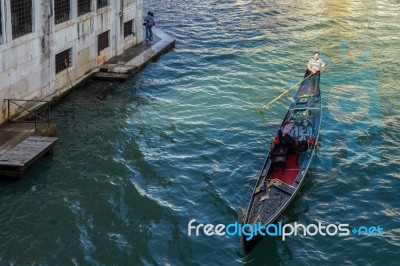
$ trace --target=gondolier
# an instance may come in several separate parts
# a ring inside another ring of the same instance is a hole
[[[323,68],[325,67],[325,63],[319,59],[319,53],[317,52],[315,52],[313,58],[309,60],[308,65],[308,70],[314,74],[319,71]]]
[[[319,59],[319,53],[317,52],[315,52],[313,58],[309,60],[307,68],[306,76],[313,75],[317,73],[322,70],[325,66],[326,65],[323,61]],[[302,95],[300,93],[300,96],[309,95],[314,95],[318,93],[317,90],[317,86],[319,85],[313,82],[312,82],[306,91],[303,92],[306,94]]]

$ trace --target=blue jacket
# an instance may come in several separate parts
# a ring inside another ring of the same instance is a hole
[[[151,16],[147,16],[145,20],[146,22],[146,26],[149,27],[153,27],[155,25],[154,18]]]

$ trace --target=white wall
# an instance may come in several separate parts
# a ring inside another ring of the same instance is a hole
[[[45,0],[33,0],[34,18],[33,32],[15,39],[12,38],[11,23],[10,0],[0,0],[2,16],[3,34],[0,39],[0,123],[4,122],[7,117],[7,102],[3,99],[44,99],[48,100],[70,89],[71,84],[103,63],[107,60],[133,45],[143,41],[142,16],[142,0],[124,0],[124,8],[121,7],[122,0],[110,0],[110,6],[96,10],[96,0],[92,0],[92,12],[83,15],[78,17],[76,0],[71,0],[71,20],[55,25],[54,22],[53,1]],[[72,47],[72,66],[68,69],[55,74],[55,55]],[[110,31],[109,47],[99,53],[97,51],[97,35],[108,30]],[[123,32],[123,22],[134,19],[134,34],[124,39]],[[16,111],[12,109],[11,114]]]

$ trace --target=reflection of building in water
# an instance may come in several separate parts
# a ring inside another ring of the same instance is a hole
[[[142,20],[142,0],[41,0],[37,1],[29,0],[14,0],[10,1],[0,1],[0,110],[0,123],[4,121],[7,112],[4,99],[43,99],[58,95],[69,89],[71,85],[113,56],[121,53],[130,46],[143,41]]]
[[[332,62],[337,64],[341,64],[343,60],[349,61],[353,61],[360,55],[353,55],[349,52],[343,53],[345,52],[340,50],[340,46],[344,45],[343,40],[349,41],[357,37],[357,32],[355,29],[357,26],[352,17],[356,13],[351,11],[357,4],[349,0],[326,0],[326,6],[327,22],[329,25],[323,35],[323,38],[317,43],[322,50],[326,52]],[[351,58],[343,58],[339,56],[341,53],[343,57],[353,57]]]
[[[349,16],[350,12],[349,11],[349,5],[351,5],[351,1],[347,0],[328,0],[326,1],[327,11],[327,15],[330,17],[336,17],[336,18],[340,17],[344,17]]]

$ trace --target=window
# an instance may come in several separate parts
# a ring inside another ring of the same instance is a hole
[[[124,23],[124,37],[128,37],[129,35],[133,34],[133,20],[131,20]]]
[[[1,1],[0,4],[0,37],[3,33],[2,32],[2,14],[1,5]]]
[[[97,9],[101,9],[100,8],[110,5],[108,3],[108,0],[97,0]]]
[[[80,16],[87,13],[91,12],[91,0],[78,0],[78,16]]]
[[[72,52],[72,48],[69,49],[64,51],[60,53],[55,56],[56,70],[56,74],[72,66],[72,60],[71,56]]]
[[[12,0],[11,2],[10,0],[11,6],[11,13],[12,33],[12,37],[15,38],[25,35],[32,32],[33,31],[32,22],[32,0]]]
[[[68,21],[70,18],[70,0],[55,0],[54,6],[55,18],[55,24],[62,23],[60,22]]]
[[[98,35],[98,53],[99,53],[106,48],[109,47],[109,31],[107,31]]]

